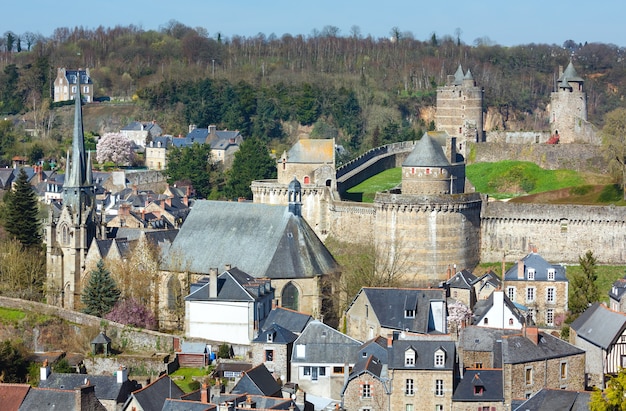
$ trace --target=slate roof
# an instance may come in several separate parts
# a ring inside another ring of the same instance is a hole
[[[293,342],[297,339],[298,335],[277,324],[272,324],[262,330],[259,334],[252,342],[258,343],[269,344],[280,344],[285,345]],[[271,342],[268,342],[268,334],[272,334]]]
[[[142,389],[135,391],[131,394],[144,410],[161,410],[167,398],[180,398],[184,393],[170,378],[166,373],[156,380]],[[128,398],[127,403],[131,401],[131,397]]]
[[[2,383],[0,386],[0,402],[4,411],[17,411],[31,388],[29,384],[22,384]]]
[[[289,212],[288,207],[244,202],[227,202],[199,200],[195,204],[173,243],[163,265],[166,270],[179,270],[178,264],[183,261],[191,272],[208,274],[211,267],[220,268],[227,264],[235,265],[241,270],[257,278],[283,279],[296,278],[309,278],[331,273],[339,269],[335,260],[304,219]]]
[[[76,394],[73,388],[64,390],[59,389],[47,388],[32,387],[28,392],[19,409],[21,410],[28,411],[45,409],[74,410],[75,408],[75,402]]]
[[[242,375],[231,391],[231,393],[243,393],[266,396],[277,397],[282,397],[281,387],[263,363],[249,370],[244,371]]]
[[[362,343],[340,332],[317,320],[310,322],[302,333],[294,343],[295,348],[292,354],[292,363],[344,364],[347,361],[353,363],[357,360],[357,353]],[[305,355],[303,358],[298,356],[298,345],[305,345]]]
[[[335,147],[334,146],[334,139],[301,139],[293,145],[287,153],[287,163],[313,163],[317,164],[324,163],[334,164]]]
[[[270,280],[259,280],[242,271],[235,267],[229,270],[224,272],[218,276],[217,293],[217,300],[238,301],[254,301],[260,296],[265,295],[255,292],[260,287],[265,290],[265,283]],[[184,299],[187,301],[203,301],[210,300],[209,295],[210,282],[209,281]]]
[[[372,309],[382,327],[399,330],[425,334],[433,331],[430,326],[431,315],[430,302],[434,300],[439,301],[445,301],[445,290],[441,289],[394,288],[383,287],[379,288],[363,287],[359,293],[365,293]],[[415,309],[415,318],[405,318],[405,309]]]
[[[267,328],[272,326],[272,324],[276,324],[296,334],[300,334],[305,328],[309,322],[313,321],[313,317],[310,315],[282,307],[275,307],[269,313],[263,325],[263,327]]]
[[[159,136],[163,133],[161,127],[157,123],[153,122],[134,121],[126,125],[120,130],[129,131],[146,131],[152,135]]]
[[[344,386],[342,390],[342,397],[348,387],[348,383],[363,374],[369,374],[375,378],[380,380],[383,373],[384,368],[383,363],[379,359],[372,355],[368,356],[369,357],[359,359],[355,364],[352,369],[349,375],[347,383]]]
[[[626,277],[624,277],[619,279],[614,282],[611,289],[609,293],[610,298],[616,300],[616,301],[620,301],[626,292]]]
[[[461,85],[463,82],[464,76],[465,78],[463,71],[462,66],[460,63],[454,75],[454,85]]]
[[[463,270],[458,272],[445,283],[451,288],[466,289],[470,290],[473,288],[473,284],[477,281],[477,277],[472,274],[469,270]]]
[[[589,410],[589,403],[592,392],[581,392],[543,388],[530,398],[514,409],[514,411],[539,411],[543,410],[558,411],[585,411]]]
[[[539,341],[536,345],[529,339],[520,334],[504,336],[502,339],[502,358],[504,364],[516,364],[555,358],[559,358],[582,354],[586,352],[562,340],[547,333],[539,332]]]
[[[388,360],[387,339],[381,336],[379,336],[367,341],[359,348],[358,354],[358,358],[361,359],[367,358],[368,356],[373,355],[381,361],[382,363],[387,364]]]
[[[389,358],[389,369],[404,369],[427,370],[452,370],[455,368],[456,352],[455,342],[447,340],[437,340],[401,339],[393,340],[393,345],[390,351]],[[444,367],[435,367],[434,362],[434,353],[441,348],[446,352]],[[413,349],[416,353],[415,364],[411,366],[405,365],[405,352],[409,349]]]
[[[492,402],[504,400],[502,370],[500,369],[467,369],[462,378],[459,382],[454,392],[452,402]],[[476,395],[474,387],[484,387],[481,395]]]
[[[519,334],[519,330],[505,330],[474,326],[463,327],[460,333],[458,341],[459,350],[479,352],[493,352],[493,368],[499,368],[502,366],[502,340],[503,336],[514,334]]]
[[[71,390],[84,384],[87,378],[91,385],[95,385],[95,395],[100,400],[114,400],[119,403],[124,403],[131,392],[141,388],[141,386],[135,381],[126,380],[124,383],[117,383],[117,375],[108,376],[104,375],[74,374],[56,373],[52,372],[46,379],[39,382],[39,387],[46,388],[67,389]]]
[[[493,308],[494,304],[495,292],[500,292],[502,291],[495,291],[490,294],[488,298],[476,302],[474,306],[473,316],[472,316],[474,325],[475,324],[479,323],[488,312]],[[520,323],[524,324],[526,321],[524,314],[520,310],[508,297],[505,293],[502,292],[503,301],[504,304],[517,319]]]
[[[624,331],[626,327],[626,314],[611,310],[602,304],[596,302],[571,323],[570,327],[576,332],[577,336],[586,340],[595,345],[604,349],[608,349],[613,344],[614,344]]]
[[[207,344],[205,343],[193,342],[181,341],[180,352],[182,354],[207,354]]]
[[[504,281],[528,281],[528,268],[535,268],[534,281],[548,281],[547,275],[548,273],[548,269],[553,268],[555,271],[555,276],[554,281],[568,281],[565,272],[565,267],[559,264],[551,264],[537,253],[532,252],[521,259],[521,261],[524,265],[524,279],[518,279],[518,266],[519,262],[516,262],[510,269],[505,272]]]
[[[166,399],[161,411],[213,411],[218,409],[215,404],[210,404],[194,401],[175,399]]]
[[[224,403],[237,401],[237,403],[241,405],[237,407],[237,410],[245,409],[248,405],[244,405],[248,397],[252,403],[256,404],[253,409],[262,410],[290,410],[289,406],[292,405],[292,400],[288,398],[283,398],[249,394],[250,395],[240,394],[236,394],[225,394],[218,397],[213,400],[216,403],[222,404]],[[303,411],[296,404],[294,410],[295,411]],[[307,403],[309,398],[307,393]]]
[[[434,136],[438,132],[426,132],[416,143],[413,150],[402,164],[403,167],[446,167],[450,166],[450,162],[448,161],[441,145],[435,140]]]
[[[558,79],[559,82],[565,81],[570,82],[583,82],[584,80],[579,76],[574,67],[572,62],[571,60],[563,73]]]
[[[473,284],[479,283],[481,284],[479,288],[481,290],[488,284],[495,289],[501,288],[502,282],[498,276],[494,272],[490,270],[478,278]]]

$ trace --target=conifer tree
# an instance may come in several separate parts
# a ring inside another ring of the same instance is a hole
[[[588,250],[585,255],[579,257],[579,261],[582,273],[577,274],[571,278],[570,283],[571,290],[569,302],[570,320],[574,319],[584,312],[590,305],[600,300],[600,294],[597,286],[594,282],[597,280],[596,265],[596,259],[593,255],[593,251]]]
[[[88,284],[83,290],[81,297],[81,301],[85,306],[83,310],[84,313],[97,316],[102,317],[111,311],[117,302],[121,293],[116,284],[109,271],[104,265],[104,261],[102,259],[98,261],[96,269],[91,271]]]
[[[252,192],[249,186],[253,180],[258,180],[272,178],[276,178],[277,173],[275,160],[271,157],[268,149],[266,145],[258,139],[254,138],[250,138],[241,143],[239,151],[235,152],[232,168],[230,171],[226,188],[226,196],[230,199],[240,197],[252,199]]]
[[[38,206],[37,199],[32,187],[28,181],[28,177],[23,168],[20,170],[14,190],[7,192],[4,199],[6,204],[5,227],[10,236],[16,239],[25,247],[40,246],[42,241],[41,237],[40,224],[38,214]]]

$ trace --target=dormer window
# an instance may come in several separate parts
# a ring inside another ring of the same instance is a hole
[[[415,318],[415,310],[408,309],[406,310],[405,311],[405,318]]]
[[[474,388],[474,395],[477,396],[482,396],[484,391],[484,387],[482,386],[475,385]]]
[[[553,268],[549,268],[547,274],[547,279],[551,281],[554,281],[555,279],[555,269]]]
[[[434,366],[437,367],[444,367],[445,363],[445,352],[443,349],[439,349],[435,352],[434,357]]]
[[[535,270],[534,268],[530,268],[528,269],[527,278],[529,280],[534,280],[535,278]]]
[[[411,349],[409,349],[405,351],[405,366],[415,366],[416,353],[415,350]]]
[[[269,343],[273,342],[273,332],[272,334],[271,332],[267,334],[267,340],[265,340]]]

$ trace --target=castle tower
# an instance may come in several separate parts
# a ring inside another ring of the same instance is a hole
[[[95,208],[95,190],[92,179],[91,162],[91,153],[87,156],[85,152],[80,89],[78,85],[75,97],[75,113],[72,150],[67,156],[65,180],[63,188],[62,204],[52,204],[46,231],[48,284],[47,285],[47,299],[50,304],[61,306],[72,309],[76,308],[82,289],[81,283],[84,272],[86,255],[92,240],[96,237],[97,219]]]
[[[557,90],[551,93],[551,106],[550,121],[551,135],[558,135],[560,143],[571,143],[577,141],[578,137],[581,132],[582,124],[587,122],[587,109],[586,94],[583,89],[584,80],[578,75],[573,65],[571,60],[563,73],[561,67],[556,86]]]
[[[437,92],[435,121],[436,125],[436,130],[445,131],[451,136],[457,138],[457,149],[460,154],[466,157],[466,142],[483,142],[483,90],[476,83],[470,70],[464,73],[460,63],[454,75],[448,75],[445,86],[438,87]]]

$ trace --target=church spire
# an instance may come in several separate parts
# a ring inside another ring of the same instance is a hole
[[[87,165],[84,144],[84,135],[82,119],[82,113],[80,89],[80,75],[77,75],[75,102],[75,112],[73,137],[71,159],[71,165],[68,172],[67,170],[65,185],[69,187],[81,187],[86,185],[86,171]]]

